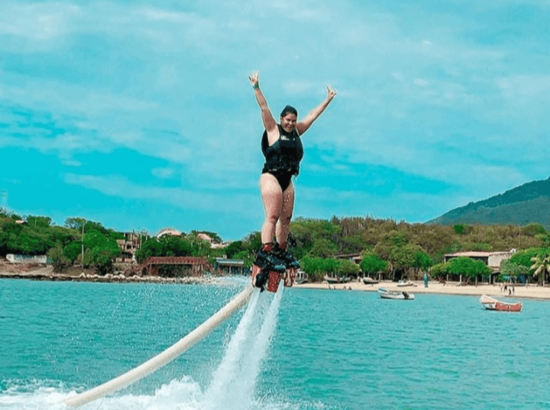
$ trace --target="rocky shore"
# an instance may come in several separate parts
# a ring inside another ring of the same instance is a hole
[[[4,278],[57,281],[73,281],[94,282],[117,283],[135,282],[142,283],[161,283],[194,284],[218,283],[220,278],[211,276],[172,278],[165,278],[157,276],[126,276],[123,274],[112,275],[114,274],[99,275],[95,273],[89,273],[83,272],[79,274],[69,273],[53,273],[53,266],[39,265],[2,265],[0,268],[0,279]]]

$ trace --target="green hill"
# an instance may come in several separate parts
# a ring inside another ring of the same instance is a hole
[[[472,202],[465,206],[454,209],[426,223],[430,224],[454,225],[460,223],[489,225],[494,224],[503,224],[524,225],[530,223],[539,223],[550,231],[550,178],[543,180],[530,182],[490,198],[477,202]]]

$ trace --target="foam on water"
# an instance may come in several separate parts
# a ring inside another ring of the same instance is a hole
[[[255,384],[261,369],[261,364],[268,353],[269,345],[275,330],[283,289],[281,284],[278,293],[273,296],[269,294],[261,294],[255,290],[240,322],[228,343],[222,361],[212,374],[210,385],[203,391],[200,385],[190,377],[185,376],[178,380],[173,380],[157,389],[154,395],[136,395],[130,394],[103,398],[82,406],[82,410],[122,410],[131,409],[162,410],[166,409],[189,410],[222,410],[287,409],[298,408],[287,403],[270,402],[264,398],[260,401],[255,398]],[[0,397],[0,407],[18,410],[43,409],[66,409],[65,405],[58,403],[75,394],[62,386],[48,387],[37,380],[32,386],[20,384],[16,381],[9,381],[9,387]]]
[[[283,286],[279,286],[279,290],[270,302],[266,297],[258,298],[259,292],[255,291],[253,298],[232,340],[229,345],[223,361],[216,371],[212,382],[207,391],[206,409],[211,410],[224,409],[231,410],[255,408],[253,400],[255,383],[260,370],[260,365],[267,353],[270,341],[275,329],[277,313],[279,309]]]

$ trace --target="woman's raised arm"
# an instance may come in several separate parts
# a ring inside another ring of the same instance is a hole
[[[256,99],[261,111],[262,120],[265,128],[268,133],[272,132],[277,129],[277,124],[268,106],[267,101],[260,89],[259,84],[259,74],[257,71],[252,73],[253,74],[248,77],[253,87]]]
[[[299,135],[303,135],[309,128],[316,119],[320,116],[336,95],[336,90],[332,89],[329,84],[327,87],[327,97],[315,108],[306,115],[296,126]]]

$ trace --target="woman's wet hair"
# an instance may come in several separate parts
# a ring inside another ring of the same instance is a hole
[[[297,118],[298,114],[297,110],[293,107],[289,105],[287,105],[282,111],[280,116],[283,117],[287,115],[288,114],[294,114]]]

